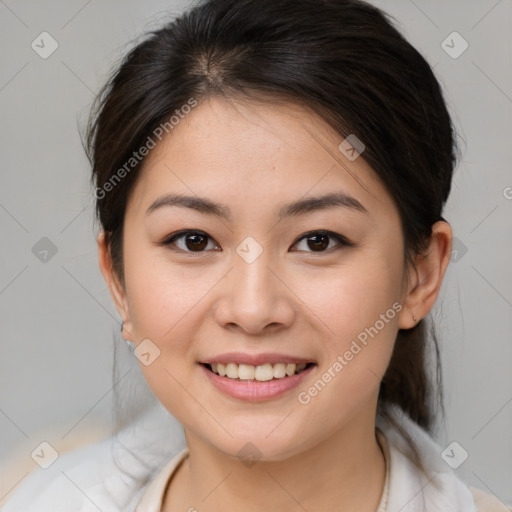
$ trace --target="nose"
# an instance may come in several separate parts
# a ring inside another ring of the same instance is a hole
[[[232,329],[239,329],[248,334],[262,334],[288,327],[293,323],[296,312],[294,305],[294,295],[284,281],[279,272],[275,270],[275,264],[272,269],[264,251],[256,260],[249,263],[236,254],[233,263],[234,267],[226,276],[223,284],[219,290],[221,294],[214,309],[216,321],[224,328]]]

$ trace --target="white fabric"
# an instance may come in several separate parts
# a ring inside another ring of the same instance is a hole
[[[165,485],[177,465],[186,453],[183,432],[172,417],[161,410],[152,410],[118,435],[123,445],[113,438],[61,456],[49,469],[35,471],[21,483],[1,512],[110,512],[131,512],[143,500],[144,508],[137,508],[137,512],[159,512],[159,506]],[[381,418],[378,418],[377,425],[387,441],[388,457],[388,496],[383,498],[379,512],[485,512],[477,509],[469,488],[458,479],[451,468],[441,458],[442,449],[398,408],[394,408],[393,413],[415,442],[428,475],[423,475],[413,464],[408,456],[408,447],[401,435]],[[115,464],[115,459],[130,471],[130,476],[125,475]],[[162,443],[153,443],[154,439],[162,440],[167,436],[165,451]],[[131,455],[129,449],[136,453],[138,457]]]
[[[420,458],[427,472],[426,476],[415,466],[407,455],[409,449],[403,437],[389,425],[382,423],[381,429],[386,437],[390,451],[390,485],[388,502],[386,512],[477,512],[473,498],[467,486],[458,479],[453,471],[441,457],[442,449],[434,442],[430,436],[413,422],[399,409],[395,408],[395,415],[400,419],[400,423],[412,438],[419,451]]]
[[[158,404],[117,435],[103,441],[62,455],[47,469],[38,469],[25,478],[10,495],[6,504],[2,507],[1,512],[128,512],[133,511],[147,485],[142,485],[147,479],[151,480],[170,458],[186,446],[182,428],[179,424],[158,402]],[[126,468],[127,475],[117,467]]]

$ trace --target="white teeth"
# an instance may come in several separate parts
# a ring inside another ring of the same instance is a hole
[[[242,364],[238,365],[233,363],[224,364],[220,363],[215,363],[211,365],[211,371],[221,376],[225,376],[232,379],[266,381],[283,378],[299,373],[305,369],[308,364],[302,363],[297,365],[294,363],[277,363],[273,365],[268,363],[257,366]]]
[[[286,372],[288,376],[290,376],[294,374],[296,369],[296,365],[292,363],[291,364],[287,364],[286,368]]]
[[[282,378],[286,376],[286,365],[282,363],[279,363],[274,365],[273,370],[273,377],[276,378]]]
[[[241,380],[253,380],[255,377],[255,367],[250,365],[240,364],[238,367],[238,378]]]
[[[226,366],[226,377],[234,379],[238,378],[238,365],[237,365],[233,363],[228,363]]]
[[[265,381],[272,380],[273,378],[273,368],[271,364],[263,364],[265,365],[257,366],[255,369],[254,376],[255,380],[261,381]]]

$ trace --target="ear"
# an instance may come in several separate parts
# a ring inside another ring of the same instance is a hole
[[[132,329],[132,324],[130,316],[127,298],[125,290],[113,268],[110,249],[105,240],[105,234],[102,230],[98,236],[97,240],[98,246],[99,266],[104,279],[107,285],[116,308],[122,319],[123,323],[122,334],[125,339],[129,341],[133,338]]]
[[[413,267],[409,272],[409,283],[407,293],[402,302],[403,308],[398,318],[398,328],[403,329],[409,329],[415,326],[421,319],[425,317],[432,308],[438,296],[451,255],[452,241],[453,236],[450,225],[444,221],[440,221],[433,224],[431,238],[425,252],[417,255]]]

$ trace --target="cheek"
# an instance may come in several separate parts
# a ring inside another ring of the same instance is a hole
[[[150,358],[140,358],[140,367],[148,384],[158,398],[179,403],[178,396],[182,400],[179,383],[185,381],[182,372],[183,364],[193,359],[190,340],[194,334],[195,325],[193,317],[194,306],[198,304],[208,289],[208,279],[204,281],[195,279],[193,287],[186,272],[169,272],[170,266],[163,257],[156,257],[153,252],[127,240],[125,254],[125,272],[126,286],[133,336],[139,353],[150,353]]]
[[[304,298],[304,303],[323,323],[330,348],[340,349],[348,342],[378,322],[379,331],[390,331],[389,327],[396,328],[397,322],[396,307],[392,306],[400,301],[400,289],[399,284],[401,279],[400,262],[391,264],[382,257],[376,255],[364,259],[355,257],[344,266],[330,272],[320,272],[308,275],[306,279],[295,279],[293,285],[299,297]],[[384,314],[385,330],[380,320]]]
[[[389,363],[398,330],[398,314],[401,310],[399,284],[401,279],[400,262],[391,263],[384,258],[375,256],[346,267],[314,281],[310,281],[297,294],[307,298],[306,304],[322,322],[324,338],[322,349],[323,354],[319,374],[320,381],[316,391],[311,389],[310,397],[324,395],[320,400],[347,406],[376,391]]]
[[[141,340],[147,338],[151,339],[158,344],[169,343],[173,345],[173,349],[180,350],[180,341],[184,338],[178,334],[185,324],[184,319],[193,314],[194,308],[198,305],[215,283],[216,277],[199,266],[185,266],[177,267],[170,263],[164,252],[134,248],[131,252],[127,250],[125,269],[127,292],[129,299],[130,314],[136,339]]]
[[[154,345],[153,351],[159,355],[147,366],[141,358],[140,368],[147,383],[153,393],[164,406],[168,410],[185,426],[189,425],[190,420],[208,422],[208,418],[200,418],[204,412],[187,392],[191,369],[196,361],[193,342],[200,327],[197,314],[201,306],[201,300],[212,286],[211,278],[195,279],[181,273],[165,274],[165,268],[159,267],[154,261],[151,265],[136,264],[138,269],[132,273],[127,287],[130,299],[130,311],[136,343],[149,339]]]
[[[322,361],[314,378],[305,386],[298,390],[297,400],[310,429],[315,432],[320,427],[326,434],[335,432],[342,425],[347,424],[370,404],[377,400],[380,384],[388,366],[392,353],[397,332],[396,319],[401,306],[398,302],[392,303],[386,300],[374,301],[362,293],[363,301],[358,300],[358,296],[350,292],[339,295],[340,301],[335,305],[326,304],[326,319],[335,334],[329,333],[329,341],[324,344]]]

